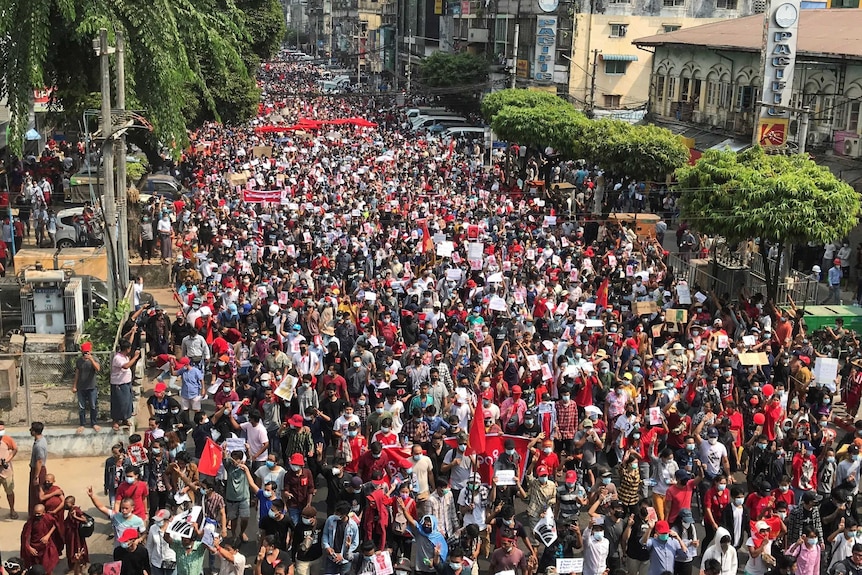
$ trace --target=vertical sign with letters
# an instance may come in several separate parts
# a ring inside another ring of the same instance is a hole
[[[557,16],[543,15],[537,16],[537,28],[535,50],[535,56],[533,70],[533,77],[535,81],[545,83],[553,83],[557,32]]]
[[[756,143],[765,147],[782,146],[786,144],[787,128],[792,113],[789,109],[793,86],[793,80],[797,48],[798,25],[800,10],[800,0],[770,0],[765,16],[764,29],[764,50],[762,54],[763,85],[756,137]]]

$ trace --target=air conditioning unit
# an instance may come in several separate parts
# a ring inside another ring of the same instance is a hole
[[[862,154],[862,149],[860,149],[860,142],[862,142],[862,138],[856,137],[854,138],[845,138],[843,144],[844,148],[844,155],[848,157],[857,158]]]

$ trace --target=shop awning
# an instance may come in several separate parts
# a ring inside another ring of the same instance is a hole
[[[601,58],[606,61],[638,61],[638,55],[618,54],[601,54]]]

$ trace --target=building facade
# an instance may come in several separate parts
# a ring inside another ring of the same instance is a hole
[[[746,145],[752,142],[759,112],[764,83],[761,74],[761,45],[763,37],[763,16],[752,16],[634,40],[636,46],[654,50],[649,93],[649,110],[656,122],[676,124],[676,132],[696,134],[694,147],[701,150],[709,147],[706,142],[729,136]],[[814,153],[823,152],[849,158],[862,158],[860,115],[862,108],[862,46],[855,40],[857,24],[862,24],[862,12],[855,10],[804,10],[800,13],[796,59],[790,103],[790,120],[787,137],[791,149],[798,149],[803,113],[808,115],[805,149]]]

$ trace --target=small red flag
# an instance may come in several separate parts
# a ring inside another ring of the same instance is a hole
[[[221,448],[212,439],[208,438],[198,465],[198,472],[210,476],[216,476],[222,464],[223,454]]]
[[[609,278],[606,277],[601,284],[597,292],[596,299],[596,305],[604,308],[608,307]]]
[[[482,408],[480,404],[475,413],[470,427],[467,448],[465,454],[468,455],[474,454],[483,455],[486,450],[486,439],[483,412]]]

